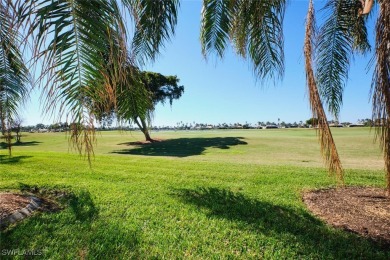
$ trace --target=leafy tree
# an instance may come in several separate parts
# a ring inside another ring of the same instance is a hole
[[[374,125],[373,122],[373,120],[368,118],[365,119],[362,119],[357,121],[365,126],[370,126],[370,127]]]
[[[151,120],[151,116],[157,104],[160,103],[164,104],[168,101],[171,106],[174,100],[180,98],[184,91],[184,87],[178,85],[179,79],[175,76],[165,76],[159,73],[143,71],[136,76],[138,81],[134,82],[129,79],[129,82],[133,82],[133,84],[123,86],[119,85],[119,89],[117,90],[118,96],[116,103],[118,106],[116,110],[112,109],[107,112],[103,110],[99,103],[97,104],[97,108],[95,109],[98,120],[104,122],[115,114],[119,120],[125,121],[134,122],[144,134],[146,141],[154,142],[149,133],[149,123]]]
[[[46,127],[43,123],[39,123],[35,126],[36,128],[37,129],[42,129]]]
[[[318,119],[316,118],[311,118],[307,120],[306,121],[307,126],[308,125],[317,126],[318,124]]]
[[[179,80],[176,76],[165,76],[159,73],[149,72],[141,72],[141,80],[143,85],[147,90],[151,98],[151,106],[148,110],[149,115],[154,111],[155,107],[158,103],[164,104],[168,100],[170,105],[172,105],[174,99],[179,99],[184,92],[184,86],[178,86]],[[140,114],[135,114],[131,120],[134,121],[144,134],[147,141],[153,141],[153,139],[151,138],[148,130],[148,126],[145,119],[151,116],[146,117]]]
[[[20,143],[21,141],[21,133],[23,120],[19,117],[16,118],[12,120],[11,131],[15,132],[16,134],[16,143]]]

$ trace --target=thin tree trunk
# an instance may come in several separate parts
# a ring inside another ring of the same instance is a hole
[[[387,0],[381,0],[379,3],[379,15],[376,26],[376,65],[373,82],[373,121],[379,120],[380,124],[377,128],[377,136],[380,140],[380,144],[383,151],[386,175],[386,194],[390,197],[390,79],[390,2]]]
[[[7,134],[7,138],[8,148],[9,156],[12,156],[12,136],[10,130]]]
[[[321,152],[324,158],[326,164],[330,172],[336,174],[338,184],[344,185],[343,171],[342,167],[333,137],[328,124],[326,114],[323,107],[315,79],[312,63],[312,50],[315,26],[313,1],[310,0],[306,24],[306,31],[304,47],[306,76],[309,94],[309,99],[313,117],[318,119],[318,134],[321,147]]]
[[[144,119],[140,118],[139,117],[140,121],[140,123],[137,118],[134,118],[134,120],[135,122],[142,132],[144,134],[146,141],[153,142],[155,141],[150,137],[150,133],[149,132],[148,127]]]
[[[21,135],[19,131],[17,132],[16,133],[16,142],[19,143],[21,142]]]

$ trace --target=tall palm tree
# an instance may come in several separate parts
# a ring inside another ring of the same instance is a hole
[[[327,18],[321,29],[319,40],[317,44],[317,72],[316,79],[323,99],[328,106],[329,111],[337,117],[342,103],[342,99],[343,89],[347,80],[350,59],[356,53],[365,53],[371,49],[367,39],[367,30],[365,24],[368,18],[367,16],[371,10],[374,0],[355,1],[353,0],[342,1],[336,0],[328,0],[325,8],[327,11]],[[384,155],[387,187],[386,192],[390,197],[390,94],[390,5],[389,1],[383,0],[379,0],[375,3],[379,5],[379,14],[377,20],[375,33],[376,37],[375,48],[375,52],[376,60],[372,86],[373,100],[373,122],[381,122],[377,128],[377,138],[379,138]]]
[[[20,36],[13,23],[12,23],[14,15],[13,11],[8,2],[2,1],[0,3],[0,118],[2,133],[7,143],[10,156],[11,154],[11,125],[13,121],[18,115],[18,111],[23,104],[29,92],[29,74],[19,48],[20,40],[21,42]]]

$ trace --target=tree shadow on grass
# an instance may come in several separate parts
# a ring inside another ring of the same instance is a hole
[[[21,162],[22,160],[27,159],[33,157],[31,156],[14,156],[4,155],[0,155],[0,164],[16,164]]]
[[[74,193],[68,196],[69,205],[73,212],[76,220],[84,222],[91,221],[98,217],[99,211],[99,210],[95,205],[93,201],[89,192],[84,190],[75,195]]]
[[[82,190],[75,192],[68,190],[62,190],[45,187],[40,187],[35,185],[31,185],[23,183],[19,183],[19,188],[23,193],[32,194],[40,198],[52,200],[61,205],[60,208],[64,208],[68,207],[71,209],[76,220],[83,222],[88,222],[92,221],[97,217],[99,213],[99,209],[96,207],[89,191],[85,190]]]
[[[95,205],[94,200],[89,191],[85,190],[74,192],[63,190],[54,190],[21,183],[20,186],[22,191],[27,192],[56,201],[61,204],[62,210],[60,211],[45,212],[44,214],[36,214],[32,217],[22,221],[15,226],[11,227],[0,233],[0,251],[18,248],[28,251],[38,252],[42,258],[55,259],[60,256],[65,258],[74,259],[113,259],[123,255],[125,259],[135,258],[139,259],[139,252],[138,248],[140,231],[137,227],[130,227],[126,226],[120,221],[117,222],[110,219],[100,218],[100,211],[99,207]]]
[[[119,145],[135,146],[134,148],[119,150],[113,152],[113,153],[124,154],[142,155],[149,156],[161,156],[184,157],[196,155],[201,155],[207,148],[230,149],[231,146],[242,145],[246,145],[248,142],[243,141],[244,137],[215,137],[213,138],[183,138],[163,140],[163,141],[145,144],[138,144],[133,142],[121,143]]]
[[[197,189],[182,189],[174,191],[174,196],[178,197],[182,202],[192,204],[198,207],[208,209],[208,216],[213,217],[227,219],[238,223],[244,228],[256,233],[261,233],[278,239],[286,235],[292,237],[292,241],[287,241],[293,245],[295,243],[301,244],[305,251],[300,253],[303,255],[308,255],[312,253],[317,253],[326,259],[369,258],[367,259],[390,257],[390,250],[382,247],[365,239],[346,233],[335,232],[320,221],[309,214],[305,210],[276,205],[272,203],[268,202],[259,201],[255,199],[248,198],[242,194],[233,192],[225,189],[211,188],[199,188]]]
[[[12,147],[18,147],[31,146],[35,146],[40,144],[43,142],[35,141],[30,141],[26,142],[18,142],[12,143]],[[3,149],[7,149],[8,147],[8,143],[4,142],[1,142],[0,144],[0,148]]]

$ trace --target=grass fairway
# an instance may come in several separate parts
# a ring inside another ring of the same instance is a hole
[[[6,156],[6,150],[0,150],[0,189],[16,191],[38,187],[41,193],[53,194],[53,190],[63,190],[73,195],[61,200],[66,209],[59,212],[38,214],[1,233],[0,252],[6,249],[35,250],[42,253],[41,258],[60,259],[88,258],[92,259],[167,258],[191,258],[202,259],[211,258],[272,259],[295,258],[322,259],[390,259],[390,252],[363,238],[327,226],[308,212],[301,200],[302,190],[333,186],[334,182],[322,167],[322,163],[314,131],[307,129],[289,129],[283,130],[203,131],[175,132],[157,132],[152,135],[166,141],[149,145],[137,146],[132,143],[143,139],[139,133],[104,132],[99,135],[92,168],[76,154],[68,152],[68,144],[65,134],[29,134],[22,139],[23,145],[15,146],[12,159]],[[349,129],[334,129],[334,134],[345,169],[347,185],[365,185],[384,187],[384,178],[382,157],[377,145],[373,144],[373,134],[364,128]]]

